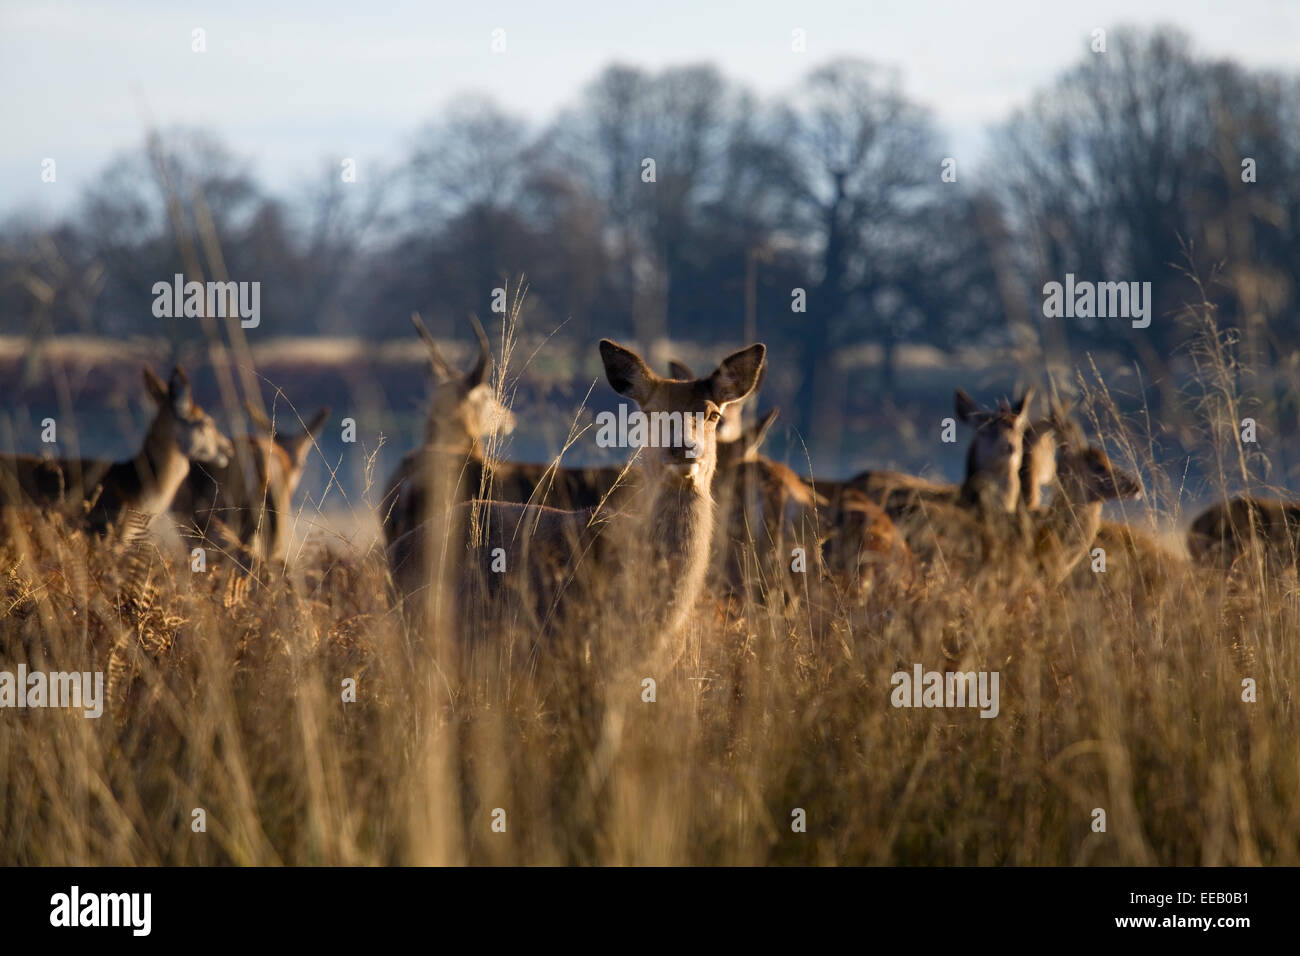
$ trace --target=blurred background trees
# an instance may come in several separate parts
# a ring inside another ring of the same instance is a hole
[[[1152,326],[1144,331],[1104,318],[1057,320],[1048,337],[1056,349],[1117,349],[1167,382],[1166,365],[1186,342],[1187,327],[1170,319],[1199,294],[1186,270],[1204,277],[1217,268],[1221,277],[1206,287],[1226,327],[1239,329],[1246,339],[1246,359],[1258,360],[1292,352],[1298,339],[1296,290],[1300,272],[1296,187],[1300,173],[1300,126],[1295,122],[1300,85],[1296,80],[1193,57],[1183,35],[1167,30],[1151,35],[1116,35],[1105,56],[1089,56],[995,134],[1000,203],[1013,223],[1018,270],[1029,294],[1071,271],[1079,277],[1136,278],[1153,283]],[[1254,182],[1242,181],[1248,159],[1254,167]]]
[[[109,166],[67,221],[46,235],[15,218],[0,228],[0,310],[6,333],[201,336],[184,319],[161,331],[151,311],[153,283],[185,270],[187,248],[206,274],[262,281],[262,336],[316,334],[407,337],[413,308],[444,329],[491,308],[493,289],[524,275],[529,283],[527,331],[584,349],[601,335],[707,344],[760,337],[787,359],[778,370],[802,434],[830,433],[848,388],[838,356],[849,350],[878,349],[875,377],[853,381],[853,390],[889,401],[904,346],[1015,346],[1048,362],[1089,349],[1140,361],[1160,388],[1187,335],[1173,316],[1199,294],[1184,269],[1215,278],[1207,285],[1223,326],[1241,335],[1245,356],[1287,360],[1300,337],[1300,80],[1199,57],[1178,31],[1113,32],[1107,54],[1087,54],[992,134],[985,168],[977,174],[957,159],[957,182],[940,181],[947,148],[924,106],[908,101],[895,76],[865,61],[841,60],[819,68],[785,98],[763,102],[707,65],[648,71],[610,65],[548,124],[533,124],[476,95],[457,99],[412,138],[408,156],[346,184],[336,164],[322,166],[295,197],[266,195],[237,152],[195,129],[164,130]],[[1152,282],[1152,327],[1138,331],[1122,320],[1045,320],[1042,285],[1070,274],[1085,280]],[[1243,182],[1243,160],[1253,159],[1255,182]]]

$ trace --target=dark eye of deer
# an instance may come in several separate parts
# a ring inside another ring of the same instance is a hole
[[[709,423],[716,424],[722,418],[721,411],[715,410],[710,412],[707,419]]]

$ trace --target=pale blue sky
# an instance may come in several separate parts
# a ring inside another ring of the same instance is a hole
[[[192,123],[212,128],[273,189],[287,192],[341,156],[388,163],[401,156],[414,131],[459,91],[485,91],[505,107],[542,124],[611,60],[651,68],[709,61],[762,95],[779,95],[820,62],[848,53],[898,67],[907,93],[932,108],[958,159],[978,155],[983,131],[1083,54],[1092,28],[1172,23],[1187,31],[1200,51],[1249,64],[1300,71],[1300,0],[983,0],[859,0],[710,2],[699,0],[497,2],[460,0],[384,3],[223,0],[214,3],[0,0],[0,130],[0,215],[22,210],[45,219],[65,208],[116,152],[139,144],[149,116],[161,125]],[[58,161],[58,183],[39,181],[43,157]],[[191,53],[191,29],[206,29],[207,53]],[[807,30],[808,52],[791,53],[791,30]],[[507,52],[496,55],[489,49],[494,28],[506,30]]]

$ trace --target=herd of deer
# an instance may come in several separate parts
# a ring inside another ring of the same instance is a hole
[[[521,598],[548,630],[564,623],[572,609],[619,598],[619,588],[638,585],[644,627],[668,635],[678,630],[705,591],[785,603],[799,599],[801,574],[817,575],[850,596],[861,596],[883,575],[909,576],[936,564],[965,577],[1013,565],[1046,584],[1059,584],[1098,545],[1157,546],[1125,525],[1102,522],[1103,502],[1141,495],[1140,481],[1116,467],[1055,402],[1043,419],[1031,419],[1032,388],[1013,403],[985,409],[957,389],[955,414],[972,432],[963,483],[951,486],[896,472],[871,470],[837,482],[808,479],[759,452],[776,410],[745,428],[739,411],[762,384],[767,350],[759,343],[730,355],[703,379],[678,362],[662,378],[631,350],[605,339],[598,345],[608,383],[645,413],[676,413],[684,424],[680,443],[638,449],[626,466],[570,468],[492,460],[483,443],[514,428],[514,417],[489,384],[493,356],[485,334],[475,321],[479,353],[469,372],[458,372],[444,358],[422,322],[413,319],[428,352],[434,383],[423,443],[403,459],[387,484],[380,515],[394,585],[407,607],[417,605],[434,566],[451,568],[462,600],[490,602]],[[0,455],[0,507],[56,510],[96,534],[130,539],[168,509],[194,532],[259,561],[284,562],[290,545],[293,495],[328,408],[290,436],[250,409],[258,433],[232,443],[197,403],[179,366],[166,384],[146,368],[145,386],[158,407],[139,454],[123,462]],[[1227,568],[1249,551],[1293,567],[1300,547],[1300,504],[1239,496],[1210,507],[1193,521],[1187,539],[1193,559]],[[647,581],[658,598],[645,599]]]

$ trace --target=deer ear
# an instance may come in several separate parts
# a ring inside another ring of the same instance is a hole
[[[161,406],[169,400],[168,386],[147,366],[143,368],[143,376],[147,391],[156,404]]]
[[[168,390],[173,409],[179,414],[184,414],[191,410],[193,403],[192,392],[187,375],[178,364],[173,370],[169,382]]]
[[[1058,431],[1065,431],[1072,423],[1072,415],[1075,404],[1071,401],[1061,402],[1054,398],[1049,401],[1049,418]]]
[[[418,312],[412,311],[411,318],[413,326],[426,346],[431,367],[440,376],[444,378],[455,378],[455,372],[443,357],[426,325]]]
[[[982,423],[985,417],[983,413],[973,399],[963,390],[963,389],[959,388],[955,390],[955,410],[958,420],[970,425],[978,425]]]
[[[1034,389],[1031,384],[1026,389],[1019,401],[1011,409],[1015,414],[1017,419],[1017,423],[1022,429],[1028,422],[1028,410],[1034,394]]]
[[[670,376],[675,380],[696,381],[696,376],[690,367],[679,361],[675,360],[670,360],[669,365]]]
[[[332,409],[328,406],[320,409],[317,413],[305,426],[305,434],[311,437],[315,436],[328,420]]]
[[[327,420],[331,410],[328,406],[319,410],[315,416],[309,422],[304,425],[304,431],[287,438],[281,435],[276,434],[276,441],[280,446],[291,458],[296,468],[300,469],[305,466],[308,455],[313,447],[315,435]]]
[[[763,415],[757,423],[744,431],[739,440],[742,444],[742,455],[748,459],[756,456],[772,424],[779,413],[779,408],[773,408]]]
[[[479,354],[474,365],[466,375],[464,381],[466,391],[471,390],[484,382],[491,365],[491,350],[488,338],[482,325],[476,317],[471,315],[471,320],[479,346]]]
[[[268,435],[272,435],[275,430],[273,425],[263,412],[254,405],[249,399],[244,402],[245,410],[249,417],[251,423],[254,427]]]
[[[648,399],[658,381],[658,377],[653,372],[636,353],[608,339],[603,339],[598,343],[607,378],[612,388],[620,394],[642,404]]]
[[[765,361],[766,350],[763,344],[756,344],[726,357],[709,378],[713,400],[720,405],[739,401],[751,393],[757,385],[759,376]]]

